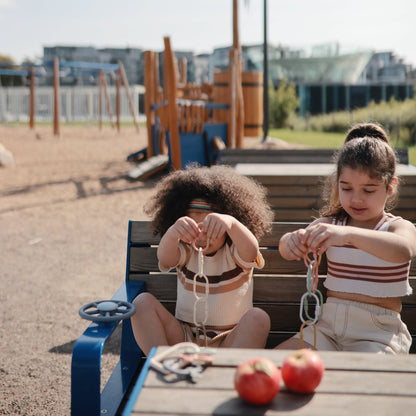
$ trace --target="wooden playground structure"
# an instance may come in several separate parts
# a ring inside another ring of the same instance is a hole
[[[209,166],[217,162],[219,151],[225,148],[242,148],[244,136],[258,137],[261,135],[263,119],[263,74],[258,71],[243,72],[243,64],[238,32],[238,18],[237,1],[233,2],[233,43],[229,53],[228,71],[215,72],[213,83],[206,83],[199,85],[187,82],[187,74],[186,60],[182,59],[178,64],[172,49],[169,36],[164,38],[163,72],[163,88],[161,87],[159,77],[159,55],[151,51],[145,51],[145,109],[148,141],[147,148],[130,155],[128,160],[139,160],[137,166],[128,172],[128,176],[135,179],[142,179],[168,166],[174,170],[181,169],[191,162]]]
[[[214,73],[214,82],[197,85],[187,82],[186,73],[186,60],[182,60],[178,63],[173,53],[169,37],[164,37],[164,88],[161,87],[159,77],[159,55],[151,51],[145,51],[145,111],[148,142],[146,148],[129,156],[130,160],[140,159],[138,165],[127,173],[132,179],[144,178],[168,166],[174,170],[181,169],[193,162],[208,166],[217,162],[219,151],[225,148],[242,148],[244,136],[261,136],[263,112],[262,102],[263,80],[262,73],[257,71],[243,72],[240,48],[235,46],[230,50],[229,71]]]

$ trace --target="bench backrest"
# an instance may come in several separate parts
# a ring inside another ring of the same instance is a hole
[[[260,241],[261,252],[265,260],[265,268],[255,271],[254,280],[254,305],[263,308],[271,317],[271,330],[267,346],[272,347],[299,331],[301,323],[299,316],[300,298],[306,291],[306,267],[302,261],[287,261],[282,258],[278,250],[278,244],[281,236],[287,232],[292,231],[301,227],[306,227],[308,223],[294,223],[274,222],[272,232]],[[147,221],[130,221],[129,237],[126,281],[146,281],[146,290],[155,295],[165,306],[168,310],[174,313],[176,301],[176,282],[175,273],[161,273],[158,268],[156,253],[159,237],[152,234]],[[403,298],[403,305],[402,318],[407,324],[412,337],[416,338],[416,295],[411,295]],[[320,279],[319,288],[325,296],[323,282],[326,271],[326,262],[324,257],[319,269]],[[412,262],[410,283],[416,294],[416,261]],[[414,342],[411,352],[416,352],[416,342]]]
[[[319,148],[293,149],[254,149],[226,148],[220,151],[220,164],[233,165],[240,163],[332,163],[335,149]],[[398,163],[409,165],[408,148],[395,148],[398,159]]]

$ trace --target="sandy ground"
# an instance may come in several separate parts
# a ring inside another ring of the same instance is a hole
[[[146,219],[142,211],[143,204],[150,195],[157,178],[133,182],[126,179],[126,173],[133,165],[125,160],[128,155],[147,146],[144,129],[138,134],[134,129],[122,128],[120,134],[108,127],[100,131],[97,126],[78,128],[61,127],[60,138],[53,137],[52,127],[39,127],[32,131],[26,127],[0,127],[0,143],[14,155],[14,166],[0,169],[0,374],[0,415],[70,415],[70,365],[73,344],[89,323],[78,316],[78,309],[85,303],[111,297],[124,279],[128,219]],[[107,377],[116,361],[117,343],[113,343],[103,358],[103,378]]]
[[[129,181],[125,174],[133,165],[126,161],[126,156],[147,146],[144,128],[138,133],[132,128],[122,128],[120,134],[108,127],[100,131],[97,126],[85,127],[62,127],[59,139],[53,136],[52,127],[37,127],[33,131],[26,127],[0,127],[0,143],[14,155],[13,167],[0,167],[0,363],[0,415],[70,415],[70,371],[72,346],[89,323],[78,316],[78,309],[88,302],[110,298],[124,280],[128,219],[147,219],[143,212],[143,204],[151,195],[160,174],[144,181]],[[103,384],[117,361],[118,343],[116,337],[106,350],[103,359]],[[243,147],[258,147],[258,138],[247,142]]]

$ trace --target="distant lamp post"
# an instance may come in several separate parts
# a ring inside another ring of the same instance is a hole
[[[263,15],[264,23],[264,29],[263,52],[263,137],[262,142],[266,141],[268,137],[269,121],[269,108],[268,85],[268,52],[267,29],[267,0],[264,0],[264,17]]]

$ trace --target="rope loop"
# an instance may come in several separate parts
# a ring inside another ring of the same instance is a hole
[[[321,262],[322,256],[321,254],[317,255],[315,251],[313,253],[313,259],[309,259],[308,253],[304,257],[304,262],[307,269],[307,282],[306,282],[308,293],[314,292],[317,288],[319,279],[319,266]]]
[[[307,268],[306,283],[306,287],[307,291],[302,295],[300,302],[300,307],[299,316],[302,323],[300,330],[300,345],[303,349],[303,329],[307,326],[313,326],[314,332],[314,342],[313,349],[316,350],[316,324],[321,317],[323,310],[321,306],[323,303],[323,296],[321,292],[318,288],[319,276],[319,267],[321,260],[321,253],[319,256],[313,251],[313,259],[309,258],[308,253],[304,257],[304,263]],[[314,316],[311,316],[309,312],[309,299],[312,298],[315,302]]]
[[[312,325],[314,330],[314,339],[313,350],[316,350],[316,325],[310,321],[306,321],[301,325],[300,332],[300,347],[302,350],[303,346],[303,330],[306,325]]]
[[[306,292],[302,295],[300,305],[300,311],[299,315],[300,319],[303,323],[309,321],[310,321],[314,324],[319,320],[322,315],[323,310],[322,310],[321,306],[323,303],[323,297],[322,293],[318,290],[314,291],[316,292],[310,294]],[[315,301],[315,307],[314,316],[310,316],[309,311],[309,302],[308,298],[313,298]],[[304,314],[305,316],[307,318],[304,318]]]
[[[205,345],[207,345],[207,338],[205,325],[208,319],[208,307],[209,285],[209,281],[207,277],[204,272],[204,252],[209,244],[207,240],[207,244],[205,248],[199,247],[197,250],[194,244],[191,244],[193,248],[198,251],[198,272],[194,274],[193,281],[193,292],[195,299],[193,310],[193,322],[197,330],[197,340],[198,340],[200,331],[201,329],[204,336],[205,341]],[[202,279],[205,289],[202,295],[199,295],[197,289],[197,282],[198,278]],[[197,316],[198,308],[200,304],[203,309],[203,319],[200,321],[198,321]]]

